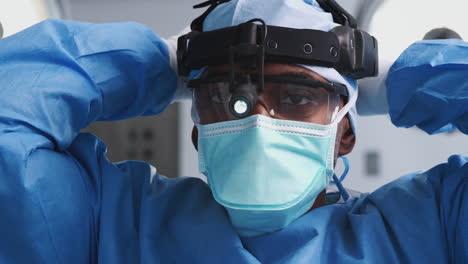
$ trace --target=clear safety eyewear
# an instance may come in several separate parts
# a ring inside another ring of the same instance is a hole
[[[348,96],[346,86],[341,84],[324,82],[285,75],[264,75],[263,86],[259,84],[258,76],[251,74],[237,75],[234,79],[229,77],[229,74],[219,74],[198,79],[191,80],[188,85],[193,91],[193,100],[197,116],[195,122],[202,124],[208,124],[239,119],[256,114],[263,114],[273,118],[313,123],[326,125],[332,123],[339,110],[340,96]]]

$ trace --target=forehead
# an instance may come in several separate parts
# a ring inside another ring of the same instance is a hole
[[[267,63],[265,66],[265,74],[270,75],[295,75],[300,76],[304,78],[321,81],[324,82],[328,82],[325,78],[313,71],[302,66],[290,64],[280,64]],[[230,68],[229,65],[221,65],[219,66],[211,66],[207,68],[206,74],[216,73],[221,72],[228,72]],[[236,67],[236,72],[243,72],[247,73],[256,72],[255,70],[248,70],[240,69],[240,67]]]

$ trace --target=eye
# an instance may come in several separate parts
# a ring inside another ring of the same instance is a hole
[[[231,96],[229,94],[229,96],[218,94],[213,94],[215,95],[211,95],[210,99],[212,99],[210,100],[216,103],[226,103],[230,101]]]
[[[219,83],[216,87],[212,87],[210,90],[209,96],[210,100],[216,103],[227,103],[231,100],[231,96],[232,96],[229,90],[229,87],[225,85],[219,85]]]
[[[294,94],[288,93],[286,97],[281,100],[282,105],[283,104],[302,105],[310,104],[317,105],[318,103],[312,98],[310,98],[310,96],[303,95],[298,93]]]

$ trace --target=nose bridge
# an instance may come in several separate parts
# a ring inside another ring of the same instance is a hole
[[[261,95],[257,99],[256,104],[253,110],[251,115],[258,115],[256,114],[263,115],[268,117],[272,117],[271,116],[269,112],[267,104],[264,101]]]

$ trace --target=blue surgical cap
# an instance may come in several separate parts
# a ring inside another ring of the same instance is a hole
[[[203,31],[209,31],[241,24],[255,18],[260,18],[265,21],[267,25],[277,26],[301,29],[311,29],[325,31],[329,31],[335,27],[339,26],[339,24],[334,23],[332,15],[324,11],[315,0],[234,0],[220,5],[208,15],[204,22],[203,27]],[[357,96],[357,84],[355,80],[338,73],[335,69],[317,66],[301,65],[317,73],[329,81],[343,84],[347,87],[350,97],[348,103],[355,104],[355,100]],[[356,116],[357,114],[354,104],[348,114],[353,130],[355,131]]]

